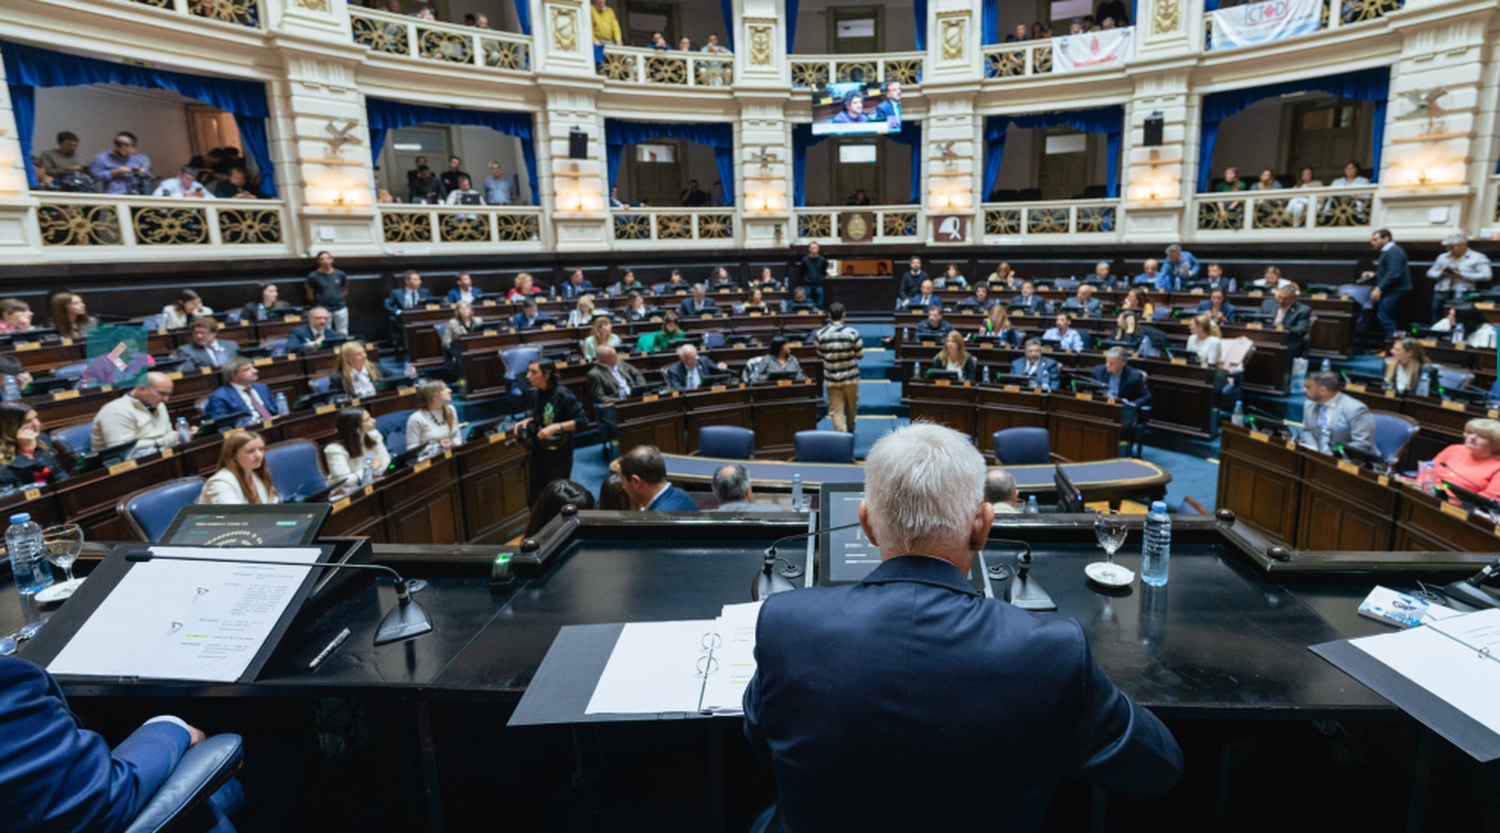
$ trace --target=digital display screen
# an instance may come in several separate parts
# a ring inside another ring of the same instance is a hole
[[[891,81],[883,84],[858,82],[835,83],[814,92],[812,100],[812,134],[817,135],[881,135],[900,131],[902,126],[901,113],[901,87],[899,82]]]
[[[182,546],[225,547],[272,547],[309,544],[313,542],[327,515],[326,505],[315,509],[300,505],[271,505],[248,507],[226,507],[192,506],[184,508],[158,543]]]
[[[861,581],[881,563],[880,550],[872,545],[861,527],[856,527],[828,533],[827,540],[829,558],[828,580],[837,584]],[[833,492],[829,498],[828,528],[834,528],[845,524],[859,523],[858,508],[865,495],[861,492]]]

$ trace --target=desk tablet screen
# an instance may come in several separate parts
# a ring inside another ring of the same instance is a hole
[[[220,547],[252,546],[269,547],[309,544],[313,542],[326,516],[326,506],[314,511],[300,506],[258,506],[253,513],[226,510],[243,507],[190,506],[184,509],[158,543],[166,545]]]
[[[827,539],[829,557],[828,581],[835,584],[851,583],[861,581],[880,564],[879,548],[872,546],[861,527],[830,532]],[[863,492],[846,491],[831,492],[829,499],[829,528],[859,522],[858,508],[864,496]]]

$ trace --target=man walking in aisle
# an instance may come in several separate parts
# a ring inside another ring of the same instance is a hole
[[[858,360],[863,356],[862,338],[858,331],[844,323],[845,309],[843,303],[835,302],[830,305],[827,314],[830,322],[815,335],[816,349],[823,362],[828,402],[828,411],[834,430],[853,433],[856,418],[859,382]]]

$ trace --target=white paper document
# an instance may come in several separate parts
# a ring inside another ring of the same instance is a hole
[[[229,558],[307,563],[309,567],[223,563],[156,561],[135,563],[47,668],[52,674],[151,678],[233,682],[244,674],[320,555],[319,548],[231,549],[157,546],[149,549],[155,555]]]
[[[1500,733],[1500,647],[1500,608],[1455,617],[1400,632],[1351,640],[1352,644],[1494,732]]]
[[[721,646],[714,654],[716,669],[709,677],[699,711],[726,716],[743,714],[742,702],[745,690],[756,671],[755,649],[756,639],[756,628],[761,602],[726,605],[715,626],[721,640]]]

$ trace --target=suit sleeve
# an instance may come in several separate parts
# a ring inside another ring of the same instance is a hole
[[[566,394],[561,403],[561,409],[564,413],[555,421],[562,423],[572,419],[575,423],[574,433],[580,432],[586,429],[588,425],[588,417],[580,401],[568,389],[564,388],[560,390]]]
[[[1377,448],[1375,441],[1375,422],[1371,413],[1367,408],[1362,408],[1350,418],[1351,445],[1363,451],[1376,454]]]
[[[1131,404],[1138,408],[1150,405],[1153,399],[1153,395],[1149,388],[1144,374],[1137,377],[1136,391],[1133,391],[1139,395],[1131,399]]]
[[[394,318],[399,315],[400,309],[399,301],[397,296],[394,292],[385,299],[384,306],[389,315]]]
[[[1143,798],[1160,795],[1175,785],[1184,767],[1182,753],[1171,733],[1151,712],[1135,703],[1112,683],[1095,662],[1081,627],[1075,622],[1069,622],[1076,629],[1079,646],[1078,673],[1079,714],[1075,747],[1077,751],[1071,774],[1112,791]]]

